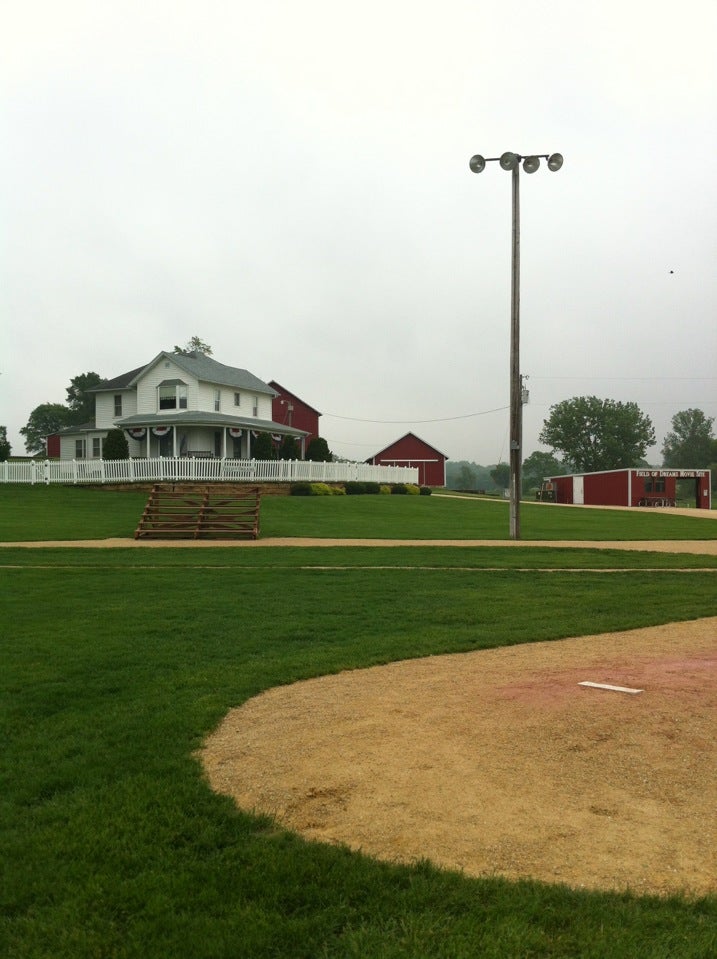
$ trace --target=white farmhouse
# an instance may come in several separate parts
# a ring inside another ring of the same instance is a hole
[[[226,366],[199,352],[186,353],[161,352],[146,365],[101,383],[90,391],[95,394],[95,422],[79,427],[71,427],[58,433],[61,459],[102,458],[102,441],[110,429],[124,429],[128,439],[130,456],[148,458],[157,456],[251,458],[253,441],[260,432],[270,433],[277,441],[288,435],[299,441],[303,460],[306,432],[272,420],[272,398],[278,395],[274,389],[247,370]]]

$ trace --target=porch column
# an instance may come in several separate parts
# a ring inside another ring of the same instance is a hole
[[[173,449],[173,458],[177,458],[178,454],[177,447],[177,430],[176,425],[172,425]]]

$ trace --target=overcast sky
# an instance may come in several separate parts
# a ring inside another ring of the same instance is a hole
[[[691,406],[717,417],[717,255],[715,161],[717,157],[717,4],[712,0],[604,0],[600,3],[401,0],[234,0],[139,0],[5,0],[1,16],[2,139],[0,419],[17,454],[25,452],[19,430],[38,403],[64,401],[71,376],[90,371],[112,378],[197,335],[209,343],[217,360],[278,381],[323,413],[320,430],[338,455],[363,460],[410,429],[452,458],[491,464],[508,458],[511,176],[493,163],[478,177],[467,167],[471,154],[563,153],[563,170],[521,176],[521,371],[529,377],[530,401],[524,412],[524,455],[540,448],[538,434],[552,404],[579,394],[636,402],[652,419],[659,439],[647,457],[656,466],[672,415]]]

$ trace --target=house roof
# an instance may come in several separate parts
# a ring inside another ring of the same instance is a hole
[[[129,388],[136,377],[147,367],[143,366],[120,375],[111,379],[102,380],[98,385],[87,390],[89,392],[112,391]]]
[[[277,394],[289,396],[296,400],[308,409],[320,416],[322,415],[321,413],[296,394],[284,387],[275,380],[271,380],[267,382],[277,393]]]
[[[116,420],[116,426],[125,429],[137,427],[168,426],[202,426],[222,428],[231,427],[263,432],[270,432],[291,435],[297,437],[309,435],[305,431],[269,420],[264,420],[251,417],[241,417],[213,412],[189,410],[174,412],[135,414]]]
[[[162,351],[147,364],[112,379],[103,381],[90,391],[95,392],[132,388],[140,376],[163,358],[169,359],[177,366],[200,381],[272,395],[276,395],[276,391],[269,385],[245,369],[236,368],[225,365],[204,354],[196,352],[185,354]]]
[[[422,439],[412,432],[408,432],[403,436],[395,440],[379,451],[370,459],[372,460],[393,448],[404,440],[410,438],[414,439],[430,450],[447,460],[448,456],[440,451],[436,448]]]

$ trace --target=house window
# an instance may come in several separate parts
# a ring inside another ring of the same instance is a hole
[[[102,453],[101,448],[101,439],[98,437],[93,437],[92,442],[92,454],[93,458],[101,458]]]
[[[258,418],[259,412],[259,401],[257,396],[253,396],[253,416]]]
[[[77,439],[75,442],[75,459],[82,459],[86,457],[86,439]]]
[[[114,395],[114,417],[122,417],[122,394]]]
[[[241,404],[241,395],[239,392],[235,392],[234,395],[234,405],[238,408]]]
[[[187,385],[175,382],[167,382],[158,385],[158,406],[160,410],[179,409],[187,409]]]
[[[220,408],[221,394],[220,390],[214,390],[214,410],[219,412]]]

